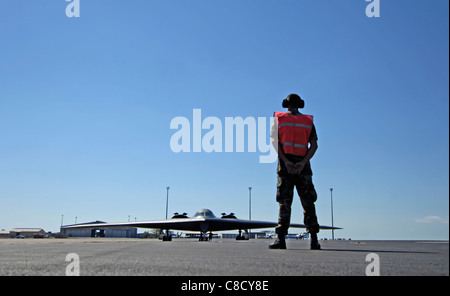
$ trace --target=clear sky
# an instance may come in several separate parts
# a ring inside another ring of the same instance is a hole
[[[276,163],[259,164],[260,152],[173,152],[169,141],[176,131],[169,127],[173,119],[181,115],[193,123],[193,109],[201,109],[202,118],[215,117],[225,123],[225,117],[271,117],[274,111],[282,111],[281,100],[291,93],[299,93],[306,102],[304,113],[314,115],[319,141],[319,149],[312,161],[314,181],[319,197],[317,204],[319,223],[331,225],[330,187],[334,188],[334,225],[345,228],[334,236],[355,239],[449,239],[449,2],[440,0],[380,0],[380,18],[367,18],[365,0],[227,0],[174,0],[168,1],[80,0],[80,18],[67,18],[65,11],[69,3],[61,0],[0,0],[0,229],[19,227],[41,227],[48,231],[58,231],[63,214],[65,224],[98,220],[113,222],[132,220],[152,220],[165,218],[166,186],[170,186],[169,212],[187,212],[192,216],[199,208],[210,208],[217,216],[222,212],[234,212],[240,218],[248,218],[248,186],[252,187],[252,219],[277,221],[278,211],[276,200]],[[292,222],[302,223],[304,217],[297,197],[294,201]],[[323,231],[321,237],[330,237],[331,233]]]

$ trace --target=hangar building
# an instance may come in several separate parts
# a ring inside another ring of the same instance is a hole
[[[94,221],[92,222],[76,224],[61,226],[60,232],[71,237],[108,237],[131,238],[137,238],[137,228],[133,227],[109,227],[101,228],[103,227],[83,228],[78,229],[74,228],[68,228],[66,227],[71,226],[89,224],[94,224],[107,223],[102,221]]]
[[[44,237],[46,233],[45,232],[42,228],[13,228],[10,232],[10,237],[16,237],[21,236],[25,238],[42,237]]]

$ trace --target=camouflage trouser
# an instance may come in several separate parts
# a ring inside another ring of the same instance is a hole
[[[277,192],[276,198],[280,207],[279,212],[278,225],[275,230],[279,237],[287,235],[291,216],[291,206],[293,201],[294,187],[296,187],[298,195],[300,196],[301,203],[304,210],[304,223],[308,232],[313,233],[318,233],[319,229],[314,202],[317,200],[317,194],[313,184],[311,175],[302,175],[280,174],[278,175]]]

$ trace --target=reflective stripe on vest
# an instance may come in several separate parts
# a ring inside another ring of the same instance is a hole
[[[282,112],[275,112],[274,115],[278,120],[278,125],[279,141],[283,149],[284,153],[305,156],[308,150],[308,145],[309,139],[313,124],[313,116],[309,115],[293,115]]]

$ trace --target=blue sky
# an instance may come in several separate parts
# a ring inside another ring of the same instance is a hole
[[[162,1],[80,0],[80,18],[68,18],[65,13],[68,1],[49,1],[1,0],[0,8],[0,229],[19,227],[41,227],[48,231],[58,231],[62,214],[65,224],[98,220],[113,222],[130,219],[145,220],[162,219],[165,215],[166,186],[170,186],[169,213],[186,211],[191,215],[201,208],[210,208],[217,215],[223,212],[235,212],[239,218],[248,218],[248,187],[252,186],[252,219],[277,221],[278,207],[276,203],[276,164],[259,164],[259,153],[173,153],[169,142],[175,131],[170,129],[170,121],[179,115],[192,120],[193,109],[202,109],[202,117],[270,117],[274,111],[282,111],[281,100],[290,93],[299,93],[306,101],[305,113],[314,115],[320,147],[312,162],[314,182],[320,199],[316,202],[320,224],[331,224],[329,187],[333,187],[335,225],[343,227],[335,236],[356,239],[449,239],[449,76],[448,1],[381,0],[381,18],[368,18],[364,12],[368,3],[362,0],[345,1],[317,0]],[[302,223],[303,217],[299,199],[294,199],[292,222]]]

